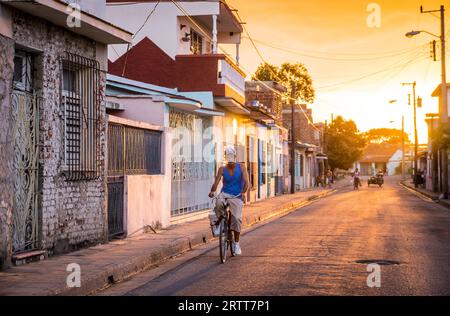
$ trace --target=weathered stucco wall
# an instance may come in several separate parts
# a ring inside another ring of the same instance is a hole
[[[0,270],[7,265],[8,259],[11,255],[10,244],[12,220],[11,222],[13,197],[14,191],[12,177],[11,161],[12,157],[12,142],[10,112],[10,104],[11,82],[13,70],[13,64],[14,44],[11,39],[0,35]]]
[[[12,15],[12,41],[0,36],[0,137],[2,146],[0,153],[0,179],[2,187],[0,191],[0,251],[11,250],[10,241],[12,225],[8,215],[11,210],[11,192],[2,188],[11,186],[11,179],[6,172],[6,164],[11,155],[6,145],[10,136],[6,133],[9,129],[10,102],[8,98],[11,88],[14,46],[31,50],[35,53],[35,87],[37,92],[43,99],[40,108],[40,140],[39,171],[40,235],[43,249],[47,249],[50,254],[64,252],[105,241],[107,236],[106,203],[105,195],[106,185],[104,180],[105,168],[106,115],[104,106],[105,76],[105,67],[101,73],[101,108],[98,149],[100,150],[100,176],[99,180],[71,182],[67,181],[61,171],[63,160],[63,119],[61,109],[60,87],[61,79],[60,58],[67,52],[98,60],[101,66],[105,66],[106,50],[104,46],[70,32],[47,21],[13,10]]]
[[[169,226],[170,222],[170,198],[170,176],[164,175],[137,175],[127,176],[125,181],[126,189],[126,228],[128,236],[144,232],[143,228],[147,225],[157,228],[165,228]]]

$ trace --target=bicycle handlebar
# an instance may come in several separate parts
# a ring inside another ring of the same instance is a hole
[[[243,195],[242,194],[241,192],[239,195],[228,197],[224,197],[225,200],[237,198],[239,198]],[[220,193],[215,195],[211,198],[214,199],[218,199],[218,197],[220,194]]]

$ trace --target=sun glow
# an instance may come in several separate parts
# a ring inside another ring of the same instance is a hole
[[[439,20],[432,16],[420,13],[420,6],[437,9],[442,2],[437,0],[420,1],[416,0],[406,1],[376,1],[380,8],[380,25],[369,25],[368,20],[373,10],[368,10],[368,1],[350,0],[340,1],[324,0],[319,2],[291,0],[276,1],[264,0],[227,0],[231,6],[239,8],[239,14],[246,23],[246,27],[265,60],[276,65],[286,62],[301,62],[305,64],[312,76],[316,93],[316,99],[312,106],[315,121],[330,120],[332,114],[355,120],[360,130],[365,131],[375,127],[401,128],[401,117],[405,114],[405,129],[408,134],[413,135],[413,107],[407,105],[411,87],[402,87],[401,82],[417,81],[417,96],[423,98],[423,107],[417,110],[417,123],[420,143],[426,143],[428,138],[425,114],[438,112],[438,99],[430,96],[440,82],[440,66],[439,57],[435,63],[430,57],[430,42],[436,38],[423,33],[408,39],[405,34],[412,30],[428,30],[433,33],[439,33]],[[241,64],[253,72],[261,62],[248,38],[244,38],[241,49]],[[450,17],[447,13],[447,30],[450,30]],[[394,104],[388,103],[392,99],[399,100]]]

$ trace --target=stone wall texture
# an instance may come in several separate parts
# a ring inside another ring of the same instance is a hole
[[[14,191],[12,177],[12,137],[11,133],[10,106],[11,83],[13,71],[13,66],[14,44],[12,40],[0,35],[0,270],[7,265],[7,260],[11,255],[10,247],[8,247],[11,243],[12,212]]]
[[[101,95],[100,138],[98,144],[100,152],[100,176],[97,180],[71,182],[66,180],[62,172],[63,154],[63,122],[60,91],[61,85],[61,68],[60,59],[68,52],[92,59],[102,60],[105,56],[96,56],[96,42],[78,35],[44,20],[28,15],[16,10],[13,14],[13,40],[0,38],[0,133],[1,140],[0,179],[2,187],[0,191],[0,231],[1,251],[11,251],[11,244],[7,241],[11,234],[11,225],[7,215],[11,210],[11,197],[9,191],[4,192],[3,188],[10,188],[11,186],[3,165],[11,157],[7,145],[9,140],[5,138],[4,129],[8,130],[8,114],[10,107],[8,98],[11,88],[14,46],[32,50],[35,54],[35,90],[43,99],[40,106],[40,129],[39,178],[40,232],[41,248],[48,250],[49,254],[62,253],[105,241],[107,233],[105,166],[106,134],[106,116],[104,104],[105,78],[105,69],[101,73]],[[4,231],[3,226],[8,226]]]

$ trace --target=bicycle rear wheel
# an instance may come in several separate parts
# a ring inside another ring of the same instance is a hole
[[[225,263],[226,262],[228,246],[228,224],[226,220],[222,218],[220,225],[219,245],[220,257],[221,263]]]
[[[227,236],[228,240],[228,246],[230,249],[231,256],[233,257],[235,256],[234,247],[235,240],[234,239],[234,232],[230,230],[231,216],[232,216],[230,212],[229,213],[228,228],[228,232]]]

